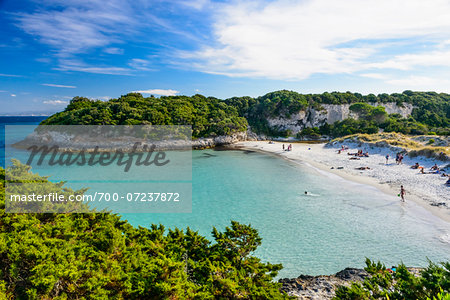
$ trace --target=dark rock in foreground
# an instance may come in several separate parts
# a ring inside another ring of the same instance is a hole
[[[360,282],[370,275],[365,270],[354,268],[347,268],[341,271],[340,271],[333,275],[321,275],[317,276],[303,275],[292,279],[286,278],[278,280],[282,285],[281,290],[285,292],[290,296],[294,296],[298,299],[311,299],[315,300],[324,299],[332,299],[335,295],[335,291],[337,287],[342,285],[349,286],[353,282]],[[423,268],[411,267],[407,267],[408,271],[415,276],[418,277]]]
[[[281,290],[285,292],[290,296],[296,297],[299,299],[330,299],[334,297],[336,288],[341,285],[350,285],[351,282],[362,281],[369,275],[364,269],[348,268],[341,271],[340,271],[334,275],[322,275],[318,276],[300,275],[299,277],[291,279],[287,278],[281,279],[279,281],[282,285]]]

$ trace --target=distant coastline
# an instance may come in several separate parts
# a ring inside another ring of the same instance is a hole
[[[18,113],[4,114],[0,114],[0,117],[48,117],[52,115],[54,113],[50,113],[46,112],[47,113],[24,113],[22,114]]]

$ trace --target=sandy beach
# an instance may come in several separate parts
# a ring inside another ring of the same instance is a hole
[[[407,193],[405,198],[407,203],[411,201],[419,205],[445,221],[450,223],[450,188],[444,184],[448,178],[437,174],[420,174],[418,169],[411,169],[411,165],[417,162],[428,172],[435,163],[442,168],[448,163],[422,157],[411,158],[406,156],[400,166],[395,163],[395,153],[386,148],[366,147],[358,148],[356,144],[345,144],[349,149],[339,154],[337,150],[342,146],[328,147],[323,144],[292,143],[292,151],[282,151],[282,141],[270,144],[266,141],[247,141],[238,143],[235,146],[248,150],[261,151],[277,155],[290,160],[308,164],[317,169],[335,174],[345,179],[364,184],[374,186],[387,194],[398,196],[400,189],[400,184],[404,186]],[[360,149],[369,153],[369,157],[362,157],[358,160],[349,159],[353,156],[347,154],[356,152]],[[388,153],[390,157],[387,165],[385,157]],[[358,170],[359,167],[370,167],[366,170]],[[284,143],[286,147],[290,143]]]

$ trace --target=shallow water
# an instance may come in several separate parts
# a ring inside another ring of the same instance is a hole
[[[161,223],[169,227],[176,226],[182,228],[189,226],[203,234],[209,234],[212,225],[222,229],[232,220],[251,224],[258,229],[263,239],[263,244],[255,253],[260,257],[273,263],[283,263],[284,269],[280,272],[280,277],[292,277],[301,274],[327,274],[336,272],[348,266],[363,266],[365,257],[382,261],[389,265],[402,262],[411,266],[425,266],[428,258],[434,261],[450,260],[450,245],[445,240],[450,231],[450,224],[441,221],[413,203],[401,203],[398,198],[389,196],[370,186],[353,183],[331,174],[318,171],[306,165],[297,164],[269,155],[253,152],[204,150],[193,152],[193,205],[192,214],[141,215],[137,214],[124,216],[134,225],[147,226],[151,223]],[[304,195],[305,190],[315,195]]]
[[[229,225],[231,220],[252,224],[259,232],[263,239],[262,244],[255,254],[264,260],[283,264],[284,268],[280,273],[280,277],[295,277],[301,274],[331,274],[349,266],[360,267],[364,265],[365,257],[382,261],[388,265],[396,264],[402,261],[409,266],[425,266],[428,258],[437,262],[450,260],[450,224],[443,222],[413,203],[400,203],[399,198],[387,195],[373,187],[347,181],[335,175],[315,169],[305,164],[292,162],[270,155],[255,152],[202,150],[192,152],[193,205],[191,214],[122,214],[134,226],[148,226],[153,223],[161,223],[168,227],[190,228],[210,237],[212,226],[222,229]],[[47,170],[34,170],[45,176]],[[95,183],[88,183],[92,190],[96,189]],[[80,183],[68,184],[76,188]],[[87,170],[79,169],[80,175]]]

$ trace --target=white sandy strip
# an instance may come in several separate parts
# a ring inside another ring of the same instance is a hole
[[[443,168],[446,164],[440,161],[420,157],[414,158],[405,157],[402,165],[396,165],[395,160],[395,153],[385,148],[375,148],[362,147],[363,152],[369,151],[369,157],[358,160],[350,160],[347,152],[353,153],[358,151],[357,145],[346,144],[350,149],[340,154],[336,153],[338,148],[329,148],[322,144],[292,143],[293,151],[283,151],[281,141],[271,145],[266,141],[249,141],[240,143],[236,145],[249,150],[263,151],[279,155],[288,159],[302,161],[322,170],[330,172],[352,181],[375,186],[387,194],[394,195],[399,194],[400,185],[404,186],[407,192],[406,201],[413,201],[447,222],[450,222],[450,187],[444,185],[448,178],[437,174],[419,174],[419,170],[411,169],[410,166],[417,162],[428,171],[436,163]],[[355,170],[359,167],[369,167],[371,170]],[[389,163],[386,165],[386,153],[390,155]],[[445,203],[439,207],[432,206],[432,204]],[[290,143],[284,143],[286,147]]]

